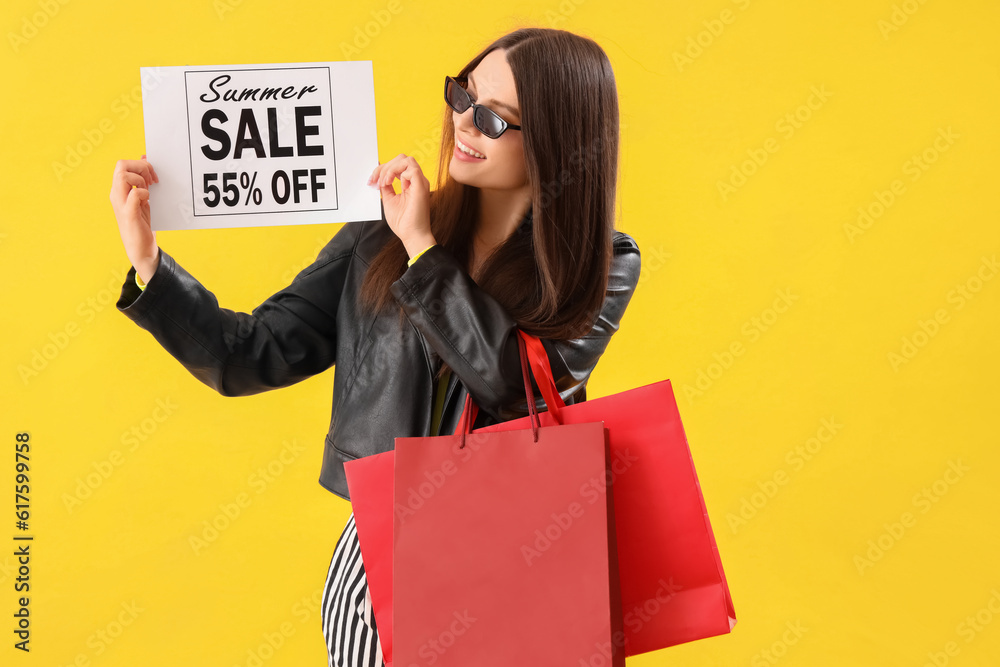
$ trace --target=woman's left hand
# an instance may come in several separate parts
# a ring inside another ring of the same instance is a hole
[[[369,185],[377,184],[380,190],[386,220],[392,230],[403,242],[410,256],[435,243],[430,226],[430,191],[429,184],[415,158],[400,154],[388,162],[380,165],[374,170],[369,179]],[[396,193],[392,183],[398,178],[401,183],[401,192]]]

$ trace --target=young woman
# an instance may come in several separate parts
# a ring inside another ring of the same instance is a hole
[[[619,134],[617,92],[608,57],[594,41],[563,31],[527,28],[500,37],[445,82],[446,110],[437,188],[433,191],[415,159],[402,154],[374,169],[369,183],[380,188],[385,219],[344,224],[308,268],[249,314],[220,308],[214,296],[157,245],[150,224],[149,184],[158,178],[147,160],[119,160],[112,179],[111,200],[131,268],[117,305],[120,311],[148,331],[198,379],[226,396],[245,395],[289,385],[335,365],[332,417],[320,477],[322,486],[348,500],[343,462],[392,449],[395,437],[454,433],[467,393],[480,408],[474,428],[524,415],[527,410],[518,352],[517,328],[540,338],[550,359],[558,390],[568,405],[586,399],[586,382],[617,328],[639,279],[639,249],[631,237],[614,229]],[[352,513],[338,540],[327,576],[321,617],[331,666],[383,665]]]

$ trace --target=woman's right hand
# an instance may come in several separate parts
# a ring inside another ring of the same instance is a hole
[[[140,160],[119,160],[115,166],[110,194],[110,199],[118,224],[119,232],[129,260],[143,282],[148,283],[159,263],[159,252],[154,233],[151,229],[149,198],[149,185],[159,181],[155,171],[143,154]]]

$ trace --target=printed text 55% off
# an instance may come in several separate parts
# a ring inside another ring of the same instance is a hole
[[[219,183],[220,173],[207,173],[203,174],[204,203],[210,207],[215,207],[222,203],[230,207],[236,207],[241,201],[241,189],[245,192],[244,205],[260,205],[263,200],[263,193],[259,187],[255,187],[257,173],[240,172],[227,172],[221,174],[221,189]],[[293,169],[290,176],[283,170],[276,170],[271,179],[271,194],[274,201],[279,204],[285,204],[291,198],[297,205],[302,199],[302,193],[307,191],[313,203],[318,202],[318,192],[326,187],[322,179],[326,174],[326,168]]]

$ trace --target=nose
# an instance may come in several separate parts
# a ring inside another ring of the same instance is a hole
[[[474,126],[473,117],[474,109],[471,107],[460,113],[452,110],[453,116],[453,120],[456,130],[461,129],[464,134],[471,135],[481,134],[478,128]]]

